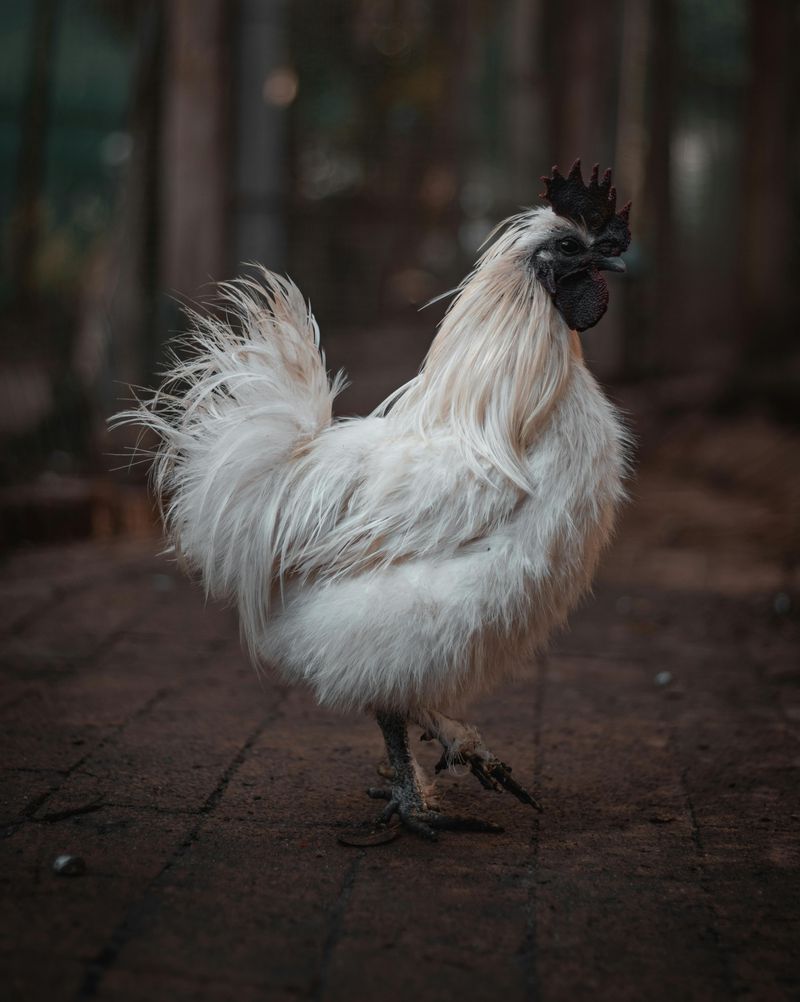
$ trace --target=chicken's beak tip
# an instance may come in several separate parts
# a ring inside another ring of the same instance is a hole
[[[597,260],[596,265],[597,269],[613,272],[621,273],[625,273],[627,269],[625,262],[619,257],[604,257]]]

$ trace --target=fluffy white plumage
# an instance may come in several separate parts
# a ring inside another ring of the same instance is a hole
[[[428,708],[445,709],[524,665],[586,590],[609,535],[622,490],[625,436],[616,414],[585,367],[578,342],[529,266],[532,248],[560,231],[592,236],[544,207],[512,218],[459,289],[419,374],[366,419],[333,420],[331,405],[342,380],[328,381],[316,322],[296,286],[265,271],[262,285],[242,280],[222,287],[236,322],[194,315],[193,356],[175,367],[166,385],[147,405],[122,417],[151,427],[161,438],[153,470],[168,532],[180,556],[199,574],[211,595],[234,601],[253,657],[277,665],[288,677],[310,683],[321,702],[340,707],[395,710],[412,715]]]

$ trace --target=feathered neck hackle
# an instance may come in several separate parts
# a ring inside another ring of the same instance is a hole
[[[530,218],[528,213],[515,218],[479,261],[473,272],[465,279],[442,322],[418,376],[385,402],[395,417],[407,417],[422,434],[449,424],[470,465],[483,477],[494,468],[526,492],[531,487],[524,463],[524,456],[564,390],[574,357],[568,328],[547,294],[524,261],[525,249],[518,247],[520,233]]]

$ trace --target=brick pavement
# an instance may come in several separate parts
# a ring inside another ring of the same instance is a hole
[[[362,790],[374,781],[381,741],[373,721],[320,711],[305,692],[255,674],[244,660],[231,614],[204,601],[155,551],[154,542],[77,545],[16,553],[6,561],[0,590],[1,906],[0,969],[7,999],[210,1000],[554,1000],[795,999],[800,997],[797,770],[800,709],[797,615],[758,578],[752,591],[738,573],[734,589],[692,585],[696,561],[685,575],[638,574],[625,534],[596,593],[531,677],[479,703],[469,716],[546,805],[540,817],[505,796],[483,793],[471,777],[444,780],[446,806],[482,814],[507,826],[503,836],[445,834],[436,846],[403,834],[391,844],[359,849],[338,844],[336,834],[376,811]],[[56,876],[50,863],[64,851],[81,855],[88,868],[81,877]],[[435,750],[419,746],[429,765]]]

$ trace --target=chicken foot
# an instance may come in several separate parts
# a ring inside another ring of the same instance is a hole
[[[434,711],[422,710],[413,719],[423,729],[422,740],[438,740],[443,748],[442,756],[435,768],[437,774],[453,764],[466,764],[484,788],[498,791],[505,790],[511,793],[520,801],[531,806],[538,811],[542,811],[542,807],[534,797],[511,776],[511,767],[501,761],[484,746],[480,733],[473,727]]]
[[[427,839],[435,841],[438,837],[437,830],[456,830],[478,832],[503,832],[502,827],[477,818],[447,815],[433,809],[428,802],[424,790],[424,776],[410,749],[406,718],[400,714],[377,712],[376,717],[384,737],[389,761],[394,771],[390,788],[369,788],[367,794],[374,799],[386,799],[388,803],[381,816],[381,823],[387,824],[396,813],[405,827]]]

